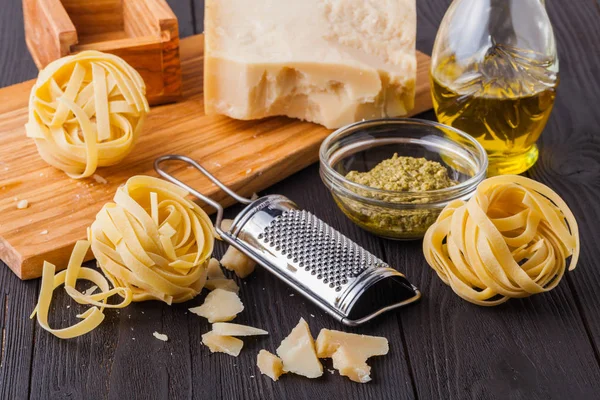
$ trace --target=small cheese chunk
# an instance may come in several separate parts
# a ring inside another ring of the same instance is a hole
[[[257,360],[257,365],[261,373],[270,377],[273,381],[277,381],[282,374],[284,373],[283,368],[283,363],[281,359],[275,355],[263,349],[258,353]]]
[[[221,289],[216,289],[208,294],[204,302],[201,306],[190,308],[189,311],[197,315],[207,318],[210,323],[229,321],[233,320],[244,308],[244,307],[237,294],[232,292]]]
[[[358,354],[343,346],[340,346],[332,356],[333,367],[338,370],[341,376],[346,376],[353,381],[360,383],[365,383],[371,381],[370,372],[371,368],[366,364],[366,360],[362,359]]]
[[[233,220],[229,219],[223,219],[221,222],[221,229],[224,231],[229,231],[231,227],[233,224]]]
[[[217,334],[214,332],[209,332],[202,335],[202,340],[203,344],[207,346],[213,354],[215,352],[220,352],[228,354],[232,356],[237,357],[243,347],[243,341],[239,339],[229,336],[225,336]]]
[[[256,262],[232,246],[229,247],[221,260],[221,265],[222,265],[229,270],[233,271],[239,278],[244,278],[251,274],[254,271]]]
[[[204,94],[206,114],[222,114],[238,119],[254,119],[277,115],[283,115],[319,123],[328,128],[336,128],[361,120],[405,115],[414,106],[416,71],[416,0],[373,1],[357,0],[254,0],[250,8],[246,0],[205,0],[205,37]]]
[[[98,183],[103,184],[107,184],[108,182],[105,178],[97,174],[95,174],[91,177]]]
[[[226,279],[226,277],[221,268],[218,260],[214,258],[211,258],[208,264],[207,271],[207,279],[211,280],[212,279]]]
[[[218,323],[213,323],[213,332],[220,335],[229,336],[245,336],[264,335],[268,335],[267,331],[261,329],[239,324],[222,322]]]
[[[205,288],[211,291],[217,289],[221,289],[236,293],[240,292],[239,291],[239,287],[235,281],[231,279],[208,279],[204,286]]]
[[[322,329],[320,332],[316,342],[316,347],[317,355],[321,358],[332,358],[334,368],[339,370],[340,375],[349,377],[353,381],[361,383],[365,383],[371,380],[370,376],[370,367],[366,364],[366,360],[373,356],[384,355],[388,353],[389,349],[388,340],[383,337],[353,334],[334,330]]]
[[[354,334],[340,331],[325,329],[321,329],[316,341],[316,350],[319,358],[330,358],[340,346],[344,346],[357,353],[357,355],[366,360],[372,356],[384,355],[388,353],[389,349],[388,340],[382,337]]]
[[[85,290],[84,295],[88,296],[93,294],[98,288],[98,286],[96,285],[94,285]]]
[[[17,209],[26,209],[29,205],[29,204],[28,200],[21,200],[17,202]]]
[[[162,341],[168,341],[168,336],[166,334],[162,334],[158,332],[154,331],[156,332],[153,332],[153,336],[157,339],[161,340]]]
[[[311,378],[316,378],[322,376],[323,372],[323,367],[317,357],[315,350],[315,344],[308,325],[305,320],[301,318],[298,324],[282,342],[276,351],[278,355],[283,361],[284,371],[293,373]]]

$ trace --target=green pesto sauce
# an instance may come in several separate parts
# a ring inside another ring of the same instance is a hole
[[[391,158],[383,161],[367,172],[350,171],[346,176],[347,180],[374,188],[391,191],[420,192],[443,189],[457,184],[449,178],[447,169],[438,162],[426,160],[425,158],[401,157],[396,153]]]
[[[423,192],[451,187],[459,183],[448,177],[448,170],[438,162],[426,160],[425,158],[403,157],[394,154],[392,158],[383,161],[367,172],[350,171],[345,177],[350,181],[374,188],[397,192]],[[397,238],[421,238],[430,225],[434,223],[441,210],[433,208],[403,209],[396,209],[365,204],[348,198],[335,198],[339,206],[355,223],[372,232],[382,236]],[[363,196],[386,201],[408,204],[425,204],[429,202],[428,198],[423,196],[415,197],[378,193],[352,188],[352,190]]]

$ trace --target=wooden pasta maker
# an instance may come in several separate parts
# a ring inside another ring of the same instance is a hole
[[[24,16],[26,43],[36,65],[40,69],[57,59],[86,50],[95,50],[111,53],[121,57],[140,73],[146,85],[146,93],[149,103],[153,105],[176,101],[181,95],[181,70],[180,65],[178,23],[177,19],[165,0],[22,0]]]
[[[187,157],[178,155],[167,155],[156,159],[154,166],[159,175],[186,190],[217,210],[215,228],[222,239],[242,252],[292,287],[337,320],[349,326],[360,325],[387,311],[393,310],[417,301],[421,295],[418,289],[408,281],[405,276],[309,212],[301,209],[289,199],[280,195],[269,195],[253,200],[242,197],[232,191],[195,161]],[[234,199],[247,206],[238,215],[227,232],[222,229],[223,208],[219,203],[205,196],[161,169],[161,164],[170,160],[178,160],[193,166]]]

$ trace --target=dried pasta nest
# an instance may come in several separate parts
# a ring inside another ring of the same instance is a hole
[[[198,205],[186,198],[189,192],[169,182],[146,176],[134,176],[116,191],[113,203],[107,203],[97,215],[88,232],[88,238],[99,267],[115,287],[131,289],[133,301],[160,300],[169,304],[187,301],[200,293],[206,281],[207,265],[213,250],[215,234],[210,218]]]
[[[578,260],[580,248],[578,225],[571,211],[559,195],[541,183],[519,176],[497,176],[484,181],[478,186],[475,196],[468,201],[452,201],[441,213],[437,220],[429,229],[424,237],[423,248],[426,260],[442,280],[452,288],[454,292],[467,301],[484,306],[493,306],[504,302],[511,298],[519,298],[551,290],[560,282],[567,268],[571,270],[575,268]]]
[[[67,173],[70,177],[78,179],[91,176],[98,167],[113,165],[120,162],[131,150],[136,141],[149,108],[145,93],[145,85],[140,75],[122,59],[117,56],[96,51],[85,51],[75,55],[64,57],[51,63],[41,71],[31,93],[29,105],[29,118],[25,127],[27,136],[34,139],[40,156],[49,164]]]

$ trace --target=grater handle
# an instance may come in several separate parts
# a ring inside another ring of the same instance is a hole
[[[237,201],[243,204],[251,204],[253,200],[240,196],[220,181],[197,162],[187,156],[170,154],[172,155],[165,155],[158,158],[154,162],[154,168],[160,176],[177,185],[187,190],[192,194],[217,210],[217,215],[215,223],[215,227],[218,233],[223,236],[221,225],[223,217],[223,207],[217,202],[202,194],[190,186],[171,175],[159,167],[164,161],[180,161],[191,165],[207,177],[222,190]]]

